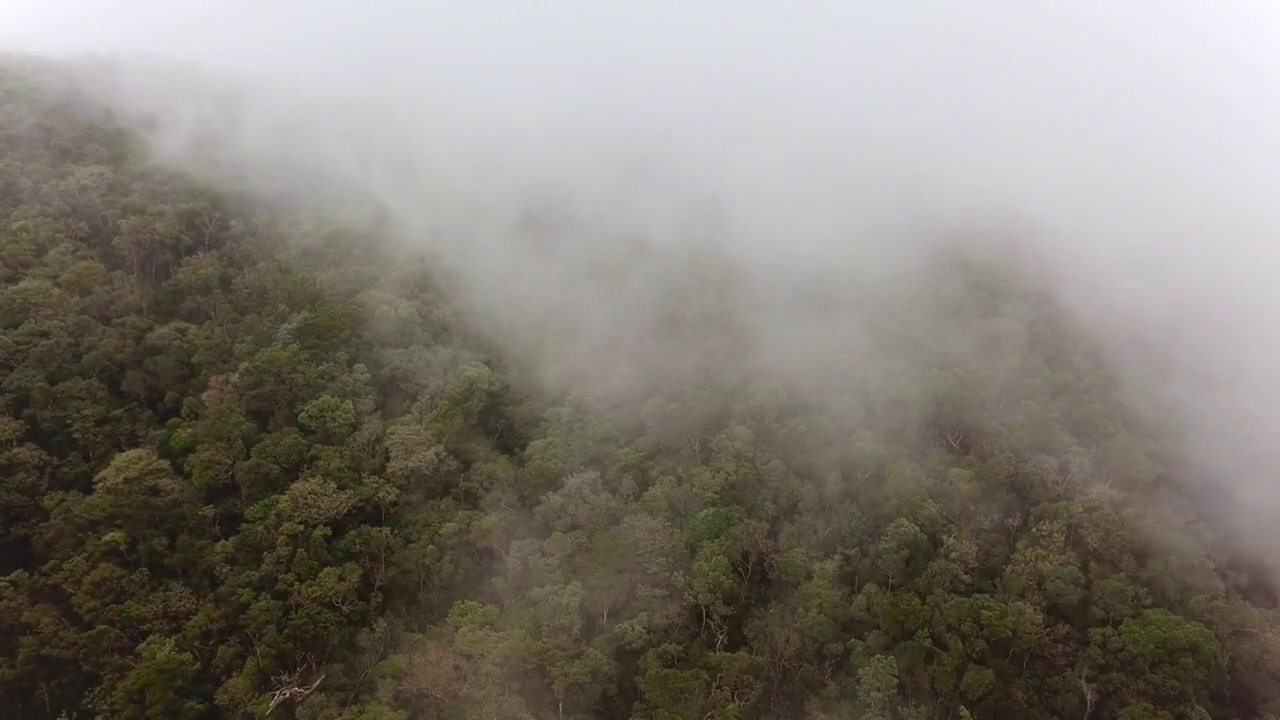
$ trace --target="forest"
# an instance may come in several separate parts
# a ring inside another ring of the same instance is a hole
[[[0,70],[0,696],[10,718],[405,720],[549,719],[726,720],[774,718],[1180,720],[1280,718],[1280,622],[1269,569],[1236,553],[1228,527],[1204,515],[1179,466],[1178,437],[1142,399],[1125,392],[1089,336],[1016,264],[985,253],[942,253],[868,332],[904,360],[851,370],[832,359],[818,395],[735,360],[746,324],[711,255],[670,282],[637,359],[668,343],[693,359],[631,397],[609,392],[603,379],[548,383],[460,298],[455,281],[409,244],[152,163],[136,132],[98,106],[48,89],[50,68],[9,59]],[[954,338],[999,351],[970,354]]]

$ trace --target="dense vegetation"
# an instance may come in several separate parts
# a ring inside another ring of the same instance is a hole
[[[262,717],[365,720],[408,718],[1122,718],[1126,719],[1280,717],[1280,646],[1266,578],[1244,575],[1168,477],[1176,456],[1145,416],[1119,396],[1104,366],[1049,301],[1004,268],[960,257],[939,263],[922,305],[966,336],[1007,349],[997,365],[967,362],[906,333],[895,341],[917,350],[898,377],[871,376],[860,414],[839,414],[717,362],[706,377],[624,411],[583,390],[560,395],[539,388],[453,304],[430,265],[381,242],[203,186],[145,163],[134,137],[102,115],[41,90],[40,72],[6,71],[0,84],[0,701],[13,717],[158,719]],[[711,306],[676,330],[722,328]]]

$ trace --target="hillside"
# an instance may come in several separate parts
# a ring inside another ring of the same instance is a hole
[[[751,322],[714,252],[663,285],[664,305],[628,354],[639,368],[659,357],[692,361],[648,378],[641,396],[609,393],[607,366],[576,387],[548,382],[455,295],[450,278],[409,244],[267,204],[238,188],[215,188],[148,163],[140,140],[101,110],[47,89],[55,69],[10,65],[0,77],[0,702],[17,717],[52,718],[393,720],[400,718],[1032,718],[1280,718],[1280,627],[1267,577],[1231,555],[1227,535],[1205,522],[1178,483],[1177,437],[1119,389],[1100,352],[1018,265],[983,253],[942,255],[865,330],[896,362],[864,363],[823,357],[810,388],[735,362]]]

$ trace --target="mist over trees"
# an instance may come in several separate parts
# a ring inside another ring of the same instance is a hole
[[[1121,381],[1104,347],[1060,302],[1034,252],[986,227],[963,233],[971,242],[929,242],[916,263],[877,263],[875,272],[757,272],[707,229],[700,242],[666,243],[643,237],[592,245],[593,220],[546,205],[519,219],[526,243],[490,288],[458,256],[436,257],[375,211],[364,217],[263,200],[262,188],[184,174],[158,162],[141,134],[90,99],[75,98],[59,65],[8,58],[0,75],[0,566],[0,701],[17,718],[420,718],[1265,718],[1280,715],[1280,649],[1272,574],[1200,500],[1207,486],[1185,464],[1185,435],[1157,401]]]

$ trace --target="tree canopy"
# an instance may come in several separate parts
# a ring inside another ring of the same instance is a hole
[[[1168,438],[1116,386],[1105,364],[1054,304],[1007,267],[975,257],[940,260],[918,303],[965,335],[1008,346],[997,365],[958,361],[937,338],[889,329],[885,339],[914,349],[897,369],[823,380],[863,399],[858,417],[839,417],[804,396],[714,362],[710,379],[662,388],[625,413],[584,387],[551,393],[469,320],[429,262],[371,234],[338,232],[306,213],[271,207],[236,189],[213,188],[148,162],[135,136],[104,114],[46,91],[38,71],[8,68],[0,76],[0,702],[17,717],[43,718],[368,720],[595,717],[676,720],[759,718],[1280,718],[1280,622],[1266,578],[1241,572],[1220,529],[1205,521],[1172,477]],[[721,310],[709,304],[686,314],[671,334],[714,332]]]

